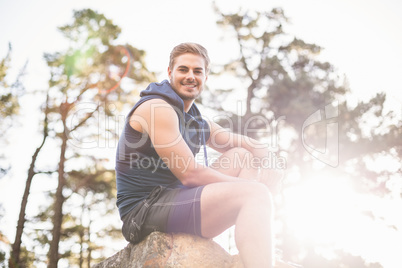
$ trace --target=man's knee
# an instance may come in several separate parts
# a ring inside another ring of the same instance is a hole
[[[243,148],[237,147],[229,150],[222,154],[216,161],[211,164],[211,168],[219,171],[227,175],[234,176],[238,176],[241,170],[245,168],[250,168],[250,164],[252,157],[252,153],[247,150]]]
[[[248,191],[247,198],[251,200],[256,200],[270,206],[272,205],[272,197],[271,193],[267,187],[264,184],[260,183],[250,183],[248,189],[249,187]]]
[[[227,155],[230,159],[232,161],[231,166],[236,169],[242,170],[243,169],[250,169],[253,167],[250,165],[252,162],[253,154],[249,151],[246,149],[238,147],[230,149],[227,153]]]
[[[239,209],[245,206],[251,206],[262,207],[270,209],[273,207],[273,201],[272,196],[268,188],[264,184],[255,182],[251,182],[249,183],[245,183],[238,188],[233,189],[232,195],[233,199],[227,202],[235,202],[239,204]]]

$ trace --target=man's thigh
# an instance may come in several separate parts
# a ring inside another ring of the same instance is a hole
[[[187,187],[172,189],[166,189],[157,202],[154,203],[149,209],[149,213],[144,224],[144,231],[146,235],[153,231],[160,231],[170,233],[187,233],[201,236],[201,223],[200,202],[201,196],[204,186],[198,186],[200,187],[188,188]]]
[[[250,182],[240,181],[242,182],[226,182],[209,184],[205,186],[201,195],[201,228],[202,236],[209,238],[215,237],[230,227],[234,225],[240,210],[243,204],[255,196],[264,195],[269,195],[268,189],[263,185],[259,183],[250,181]]]

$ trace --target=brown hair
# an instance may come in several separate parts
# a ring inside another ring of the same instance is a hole
[[[173,49],[170,54],[170,58],[169,65],[170,69],[173,69],[174,64],[176,58],[183,54],[188,53],[199,55],[204,58],[205,64],[205,72],[208,73],[209,71],[209,67],[210,61],[207,50],[202,46],[196,43],[182,43],[173,48]]]

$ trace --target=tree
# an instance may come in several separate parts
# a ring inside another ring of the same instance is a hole
[[[74,239],[80,246],[78,251],[69,251],[70,263],[76,262],[80,267],[91,267],[92,259],[92,253],[104,249],[101,247],[107,244],[100,245],[99,240],[105,240],[111,237],[118,237],[122,234],[120,230],[111,226],[101,226],[108,231],[104,232],[99,231],[99,223],[95,226],[97,219],[108,219],[108,215],[115,211],[115,200],[116,192],[114,170],[107,170],[103,168],[101,163],[93,163],[96,168],[89,168],[83,172],[76,170],[69,172],[69,188],[72,192],[69,198],[75,207],[81,207],[78,211],[74,210],[69,213],[64,225],[69,227],[64,228],[63,236],[68,240]]]
[[[121,230],[108,223],[114,221],[110,219],[117,218],[115,214],[115,202],[116,190],[115,185],[114,170],[107,170],[102,162],[106,160],[93,158],[92,163],[88,163],[86,168],[68,171],[67,174],[68,181],[64,192],[65,198],[65,202],[63,208],[63,219],[61,231],[60,248],[60,258],[68,262],[69,266],[90,267],[94,261],[98,261],[99,257],[95,259],[91,256],[102,256],[104,249],[109,247],[108,242],[115,238],[121,238]],[[50,220],[53,215],[53,208],[50,201],[49,204],[41,207],[40,212],[30,221],[33,226],[39,225],[44,226]],[[46,248],[51,238],[51,229],[42,228],[31,235],[41,244],[40,248]],[[37,262],[42,262],[46,257],[42,252],[36,252]],[[54,193],[49,194],[49,200],[54,199]]]
[[[99,148],[116,139],[118,130],[116,127],[121,119],[118,115],[119,111],[136,99],[136,87],[155,80],[154,74],[147,70],[144,60],[145,52],[128,44],[124,45],[115,44],[121,29],[103,15],[89,9],[75,11],[73,22],[59,28],[64,37],[68,40],[69,45],[66,51],[47,54],[43,55],[50,69],[50,77],[46,103],[43,107],[43,138],[42,143],[33,155],[21,208],[20,219],[17,229],[18,234],[13,252],[15,263],[17,267],[24,267],[24,260],[18,257],[18,249],[24,229],[25,211],[29,193],[30,183],[35,175],[42,174],[52,176],[55,172],[58,181],[56,190],[50,194],[52,206],[47,208],[46,218],[42,212],[32,223],[51,217],[52,227],[50,233],[45,230],[33,228],[33,235],[39,243],[44,243],[44,248],[48,248],[48,267],[56,267],[60,258],[71,256],[67,250],[60,252],[60,241],[65,238],[71,240],[68,235],[77,234],[82,239],[79,243],[88,247],[87,264],[91,261],[91,243],[89,239],[91,223],[79,223],[79,218],[65,217],[65,211],[71,212],[69,200],[77,201],[82,191],[89,196],[93,196],[93,201],[82,197],[83,213],[89,214],[91,203],[103,198],[110,198],[115,186],[110,177],[110,169],[105,168]],[[60,150],[57,162],[48,161],[48,165],[58,166],[53,170],[41,171],[36,161],[42,148],[46,151],[45,141],[51,140]],[[77,228],[70,228],[69,223],[78,223]]]
[[[123,76],[130,78],[134,85],[154,79],[154,75],[147,70],[143,58],[145,53],[129,45],[121,46],[111,44],[117,38],[121,30],[103,15],[89,9],[74,12],[74,23],[59,28],[63,34],[70,42],[70,48],[64,53],[45,54],[45,58],[51,71],[51,77],[49,84],[52,98],[51,103],[52,125],[62,130],[56,132],[61,142],[58,169],[58,184],[55,195],[55,200],[53,206],[53,221],[52,238],[49,251],[49,267],[57,267],[59,256],[59,243],[62,234],[63,206],[66,200],[65,193],[70,177],[65,165],[69,159],[68,155],[69,143],[77,141],[79,137],[90,139],[95,134],[99,134],[98,130],[92,127],[95,114],[101,110],[108,117],[114,117],[108,106],[114,101],[130,94],[115,85],[120,83]],[[92,108],[83,112],[84,106],[89,103],[94,104]]]
[[[7,137],[7,133],[10,128],[15,124],[15,118],[19,112],[19,100],[20,96],[24,93],[24,87],[21,80],[25,72],[26,64],[25,65],[17,76],[14,82],[10,86],[6,81],[9,73],[10,67],[11,56],[12,48],[10,43],[9,50],[6,57],[0,61],[0,86],[1,90],[0,101],[0,136]],[[9,168],[2,165],[0,167],[0,178],[6,174]],[[4,156],[5,155],[0,155],[0,161]],[[5,144],[0,145],[5,148],[6,144]],[[19,243],[17,241],[18,248],[19,252]],[[5,138],[2,142],[7,142]],[[2,237],[1,232],[0,235]]]
[[[291,183],[301,183],[309,178],[312,173],[325,175],[329,168],[331,173],[340,177],[365,178],[366,183],[358,186],[361,191],[387,194],[387,182],[390,178],[390,172],[373,172],[367,165],[367,157],[374,158],[383,153],[400,160],[401,144],[398,140],[402,131],[401,124],[392,112],[387,114],[383,111],[386,94],[379,94],[367,102],[361,102],[354,106],[349,103],[347,97],[350,92],[346,78],[338,74],[334,66],[327,62],[320,61],[319,55],[322,48],[314,44],[310,44],[287,33],[286,28],[288,20],[281,8],[275,8],[268,12],[260,11],[241,10],[234,14],[225,14],[215,5],[215,10],[218,17],[217,24],[226,30],[227,34],[233,37],[233,46],[238,47],[238,56],[220,68],[215,66],[214,71],[217,75],[224,73],[231,76],[237,86],[219,89],[210,89],[210,96],[206,95],[202,100],[204,105],[215,108],[226,114],[218,123],[233,130],[268,142],[272,149],[279,149],[276,157],[286,157],[286,168],[296,175],[299,180]],[[299,258],[302,245],[298,244],[286,226],[286,221],[282,219],[283,224],[281,237],[287,247],[283,254],[285,258],[306,265],[315,260]],[[241,100],[245,109],[236,111],[230,110],[216,102],[227,99],[235,94],[245,97]],[[320,148],[325,147],[325,137],[335,137],[340,139],[334,146],[339,146],[338,150],[326,150],[327,154],[320,153]],[[314,168],[313,162],[307,160],[315,157],[327,166],[319,169]],[[278,217],[281,218],[281,208],[287,201],[282,197],[282,204],[279,204]],[[330,267],[316,259],[315,267]],[[338,259],[338,265],[351,265],[352,261],[348,264]],[[313,144],[315,148],[307,148],[306,142],[309,137],[308,144]],[[304,250],[315,250],[311,246]],[[244,96],[242,88],[247,88]],[[329,123],[336,127],[328,128]]]
[[[49,95],[47,95],[44,109],[44,113],[43,128],[42,135],[43,135],[41,144],[37,147],[33,155],[29,168],[25,187],[21,203],[20,211],[17,225],[15,238],[14,242],[12,246],[12,250],[9,262],[9,267],[26,267],[26,258],[24,259],[20,258],[21,254],[21,246],[24,227],[26,220],[26,212],[30,190],[32,182],[34,177],[38,172],[35,168],[38,157],[40,152],[45,144],[49,134],[48,124],[49,104]]]

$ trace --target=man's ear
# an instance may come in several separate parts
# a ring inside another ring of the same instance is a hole
[[[169,65],[167,70],[169,79],[171,80],[171,75],[172,69],[171,71],[170,67]]]

